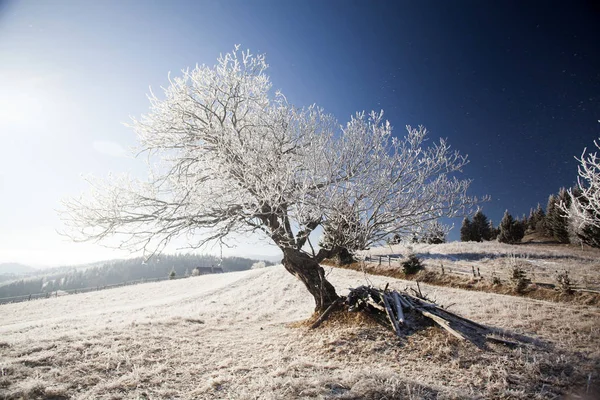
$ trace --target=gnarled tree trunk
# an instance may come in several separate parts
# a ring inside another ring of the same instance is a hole
[[[283,264],[286,270],[302,281],[315,300],[315,312],[323,311],[333,303],[339,297],[336,292],[335,288],[327,280],[324,274],[324,270],[315,259],[297,250],[288,248],[283,250],[284,255]]]

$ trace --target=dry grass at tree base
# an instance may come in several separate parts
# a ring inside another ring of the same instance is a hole
[[[546,399],[587,392],[587,398],[595,398],[600,368],[600,313],[596,307],[556,303],[421,284],[421,289],[441,304],[450,305],[453,312],[486,325],[502,328],[532,340],[514,349],[492,344],[487,352],[450,336],[437,327],[423,326],[400,339],[384,327],[361,314],[338,313],[313,331],[305,325],[314,303],[296,279],[280,266],[258,270],[153,283],[77,295],[0,306],[0,399],[410,399]],[[339,288],[356,287],[368,280],[375,285],[399,290],[414,283],[333,268],[327,277]]]

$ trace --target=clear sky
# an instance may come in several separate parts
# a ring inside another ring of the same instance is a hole
[[[231,50],[234,44],[267,54],[272,82],[296,105],[318,104],[344,122],[357,110],[383,109],[398,134],[404,134],[404,125],[426,125],[433,138],[446,137],[453,146],[471,158],[464,176],[474,179],[471,195],[491,195],[492,201],[484,205],[484,212],[497,224],[505,208],[515,215],[526,213],[539,202],[545,205],[548,195],[575,183],[577,162],[573,159],[600,134],[600,11],[593,1],[536,2],[532,1],[233,1],[0,1],[0,262],[19,262],[37,265],[70,264],[126,256],[99,246],[69,243],[55,233],[61,226],[56,213],[61,198],[76,195],[87,188],[81,174],[105,175],[121,171],[143,174],[143,164],[127,156],[127,149],[135,145],[135,135],[121,123],[148,110],[147,89],[166,84],[168,72],[203,63],[213,65],[219,53]],[[225,254],[277,254],[276,249],[253,241]],[[456,239],[460,220],[450,239]]]

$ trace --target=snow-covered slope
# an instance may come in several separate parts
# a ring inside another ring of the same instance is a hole
[[[374,324],[326,325],[313,331],[289,323],[305,319],[312,314],[313,301],[302,285],[281,266],[256,270],[137,285],[102,291],[0,306],[0,398],[146,399],[273,399],[490,398],[522,393],[524,398],[535,398],[540,380],[557,384],[545,384],[544,394],[561,391],[561,385],[572,386],[600,359],[596,344],[600,341],[600,316],[595,309],[421,285],[421,289],[444,305],[455,303],[452,310],[480,322],[501,327],[553,342],[557,349],[527,347],[514,350],[499,348],[486,352],[468,344],[458,342],[436,328],[418,332],[400,342],[389,332]],[[355,271],[329,269],[329,278],[343,295],[347,288],[367,283],[403,288],[414,283],[364,275]],[[565,324],[583,334],[576,337],[564,330]],[[570,374],[561,374],[566,367]]]

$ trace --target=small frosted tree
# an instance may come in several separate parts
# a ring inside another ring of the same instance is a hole
[[[467,162],[466,158],[450,148],[445,140],[425,143],[427,132],[425,128],[408,128],[404,137],[392,136],[392,126],[383,119],[383,113],[356,113],[346,125],[340,126],[335,119],[316,106],[300,109],[290,105],[280,92],[272,92],[264,56],[236,50],[220,57],[215,67],[202,66],[182,71],[182,77],[171,78],[162,98],[150,94],[150,112],[131,123],[140,141],[140,153],[149,156],[149,179],[141,182],[128,177],[93,182],[93,188],[87,196],[66,201],[63,217],[71,237],[76,240],[101,240],[116,235],[121,237],[120,247],[132,250],[160,251],[175,237],[187,237],[193,249],[215,241],[226,241],[230,234],[261,233],[282,251],[284,268],[303,282],[315,301],[317,310],[323,310],[339,298],[336,291],[327,279],[319,262],[333,256],[343,248],[350,249],[359,241],[362,247],[383,243],[395,233],[409,233],[442,216],[451,217],[467,213],[479,201],[466,195],[470,180],[458,180],[455,176]],[[310,245],[310,235],[317,227],[330,225],[349,209],[361,228],[339,226],[341,233],[333,245],[315,252]]]
[[[568,191],[569,196],[571,200],[571,205],[564,201],[559,204],[560,208],[568,218],[576,222],[580,227],[589,226],[600,229],[600,158],[596,152],[592,153],[588,152],[586,156],[587,148],[584,148],[581,158],[575,158],[579,161],[578,172],[578,184],[577,188],[581,192],[576,194],[572,189]],[[594,141],[595,146],[600,150],[600,142]]]
[[[323,235],[319,243],[320,247],[327,250],[337,249],[334,255],[334,260],[337,265],[345,265],[350,264],[355,261],[353,254],[356,251],[365,249],[366,245],[365,231],[361,225],[360,214],[347,205],[340,205],[339,212],[332,215],[327,221],[323,223]]]
[[[600,248],[600,227],[598,227],[588,223],[577,214],[575,210],[571,210],[573,211],[568,218],[568,227],[570,239],[572,243],[586,244],[592,247]],[[588,200],[582,197],[582,193],[580,189],[576,187],[571,190],[574,200],[570,202],[570,208],[576,207],[579,202],[585,203]],[[565,203],[560,206],[564,206]]]
[[[425,226],[424,233],[421,235],[420,242],[430,244],[441,244],[446,242],[446,237],[451,228],[451,227],[443,224],[438,221],[433,221]]]
[[[254,263],[253,263],[251,267],[251,269],[262,269],[266,267],[266,263],[263,261],[258,261]]]

